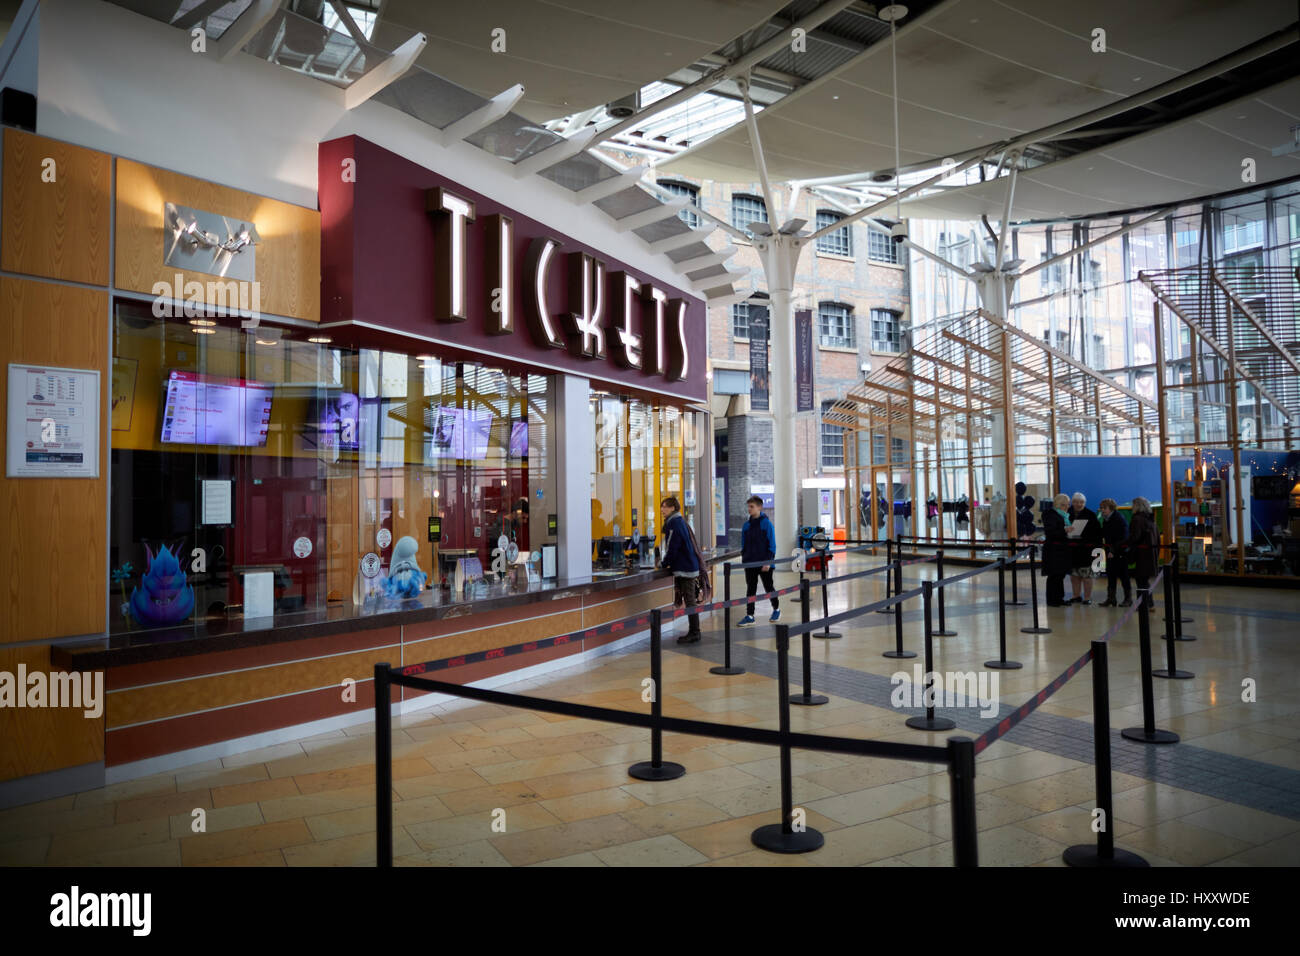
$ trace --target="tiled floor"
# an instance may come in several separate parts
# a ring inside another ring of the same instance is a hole
[[[825,836],[824,848],[798,857],[768,854],[749,842],[754,827],[779,822],[780,793],[776,750],[765,746],[666,734],[664,755],[689,769],[675,782],[640,782],[626,775],[629,764],[649,758],[648,733],[639,729],[464,702],[394,721],[394,858],[401,865],[741,866],[952,865],[948,778],[942,766],[796,751],[793,760],[795,803]],[[1188,586],[1183,601],[1196,642],[1178,644],[1179,666],[1196,673],[1191,681],[1154,681],[1156,724],[1183,736],[1175,747],[1146,747],[1120,739],[1119,728],[1141,724],[1136,623],[1111,641],[1110,668],[1115,840],[1155,865],[1300,865],[1300,599],[1294,591]],[[0,813],[0,865],[374,865],[373,728],[361,726]],[[981,865],[1059,865],[1067,845],[1094,841],[1091,670],[1085,669],[1028,719],[978,757],[976,783]],[[827,706],[792,708],[794,730],[939,745],[948,735],[907,730],[902,721],[915,710],[892,707],[890,674],[913,666],[879,656],[895,640],[892,618],[872,613],[840,627],[844,639],[812,642],[814,690],[831,696]],[[733,631],[735,660],[749,672],[728,678],[707,673],[721,657],[721,619],[705,620],[705,642],[681,647],[667,637],[664,656],[665,714],[776,728],[775,644],[770,626]],[[1121,613],[1093,606],[1041,611],[1054,632],[1034,638],[1018,632],[1030,619],[1026,608],[1008,608],[1008,656],[1024,663],[1023,669],[998,673],[1002,716],[1050,681]],[[648,665],[647,641],[509,690],[638,711]],[[935,639],[936,671],[976,671],[997,654],[996,578],[987,573],[950,589],[947,623],[959,636]],[[832,589],[831,613],[881,597],[879,577]],[[958,733],[977,735],[999,718],[953,708]],[[920,610],[904,614],[906,646],[920,650]],[[792,679],[802,679],[799,641],[792,647]],[[1256,701],[1242,701],[1245,680],[1255,683]],[[906,587],[929,571],[912,568]],[[202,809],[207,832],[192,829]]]

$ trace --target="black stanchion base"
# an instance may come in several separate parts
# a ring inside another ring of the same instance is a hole
[[[744,668],[738,667],[726,667],[721,665],[710,668],[709,672],[716,675],[729,676],[742,674],[746,672]]]
[[[891,650],[889,651],[883,652],[882,656],[886,658],[895,659],[908,659],[917,657],[917,653],[905,650],[903,651]]]
[[[655,767],[652,762],[647,761],[632,765],[628,771],[630,776],[637,779],[651,781],[659,781],[676,779],[684,775],[687,771],[683,765],[667,761],[663,761],[659,767]]]
[[[817,850],[824,845],[824,838],[820,831],[809,827],[802,831],[785,833],[781,824],[771,824],[762,826],[754,830],[751,836],[752,843],[762,849],[778,853],[802,853]]]
[[[1141,857],[1132,852],[1115,848],[1111,857],[1103,858],[1095,844],[1083,844],[1070,847],[1061,854],[1064,861],[1068,866],[1087,868],[1107,867],[1126,868],[1149,867],[1149,863]]]
[[[941,717],[929,718],[925,716],[916,716],[907,719],[905,723],[910,728],[931,731],[939,731],[952,729],[957,725],[950,719]]]
[[[985,662],[984,666],[991,669],[1008,670],[1019,669],[1023,667],[1022,663],[1014,660],[993,660]]]
[[[1006,601],[1003,603],[1007,606],[1027,606],[1027,601]]]
[[[1148,734],[1142,727],[1125,728],[1120,735],[1125,739],[1135,742],[1153,744],[1170,744],[1179,742],[1180,738],[1178,734],[1169,731],[1157,729]]]
[[[1189,642],[1196,641],[1197,637],[1189,635],[1182,635],[1174,637],[1177,642]],[[1161,635],[1161,640],[1168,640],[1168,635]]]
[[[957,636],[959,632],[949,629],[942,630],[936,630],[931,632],[931,637],[944,637]]]
[[[1021,627],[1020,632],[1028,634],[1046,634],[1052,632],[1052,628],[1042,627]]]
[[[881,614],[894,614],[894,606],[890,606],[890,607],[877,610],[876,613]]]
[[[1151,671],[1152,676],[1168,679],[1190,679],[1195,676],[1192,672],[1177,669],[1171,672],[1166,668]]]
[[[1186,624],[1189,623],[1193,623],[1195,619],[1188,617],[1183,617],[1179,619],[1178,623]]]
[[[829,698],[823,695],[815,694],[806,694],[800,693],[790,695],[789,700],[790,704],[805,705],[811,706],[825,704],[829,702]]]
[[[819,633],[814,633],[810,636],[814,638],[829,639],[840,639],[843,635],[839,633],[830,631],[824,631]]]

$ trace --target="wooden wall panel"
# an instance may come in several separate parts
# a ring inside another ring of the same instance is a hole
[[[117,161],[116,226],[116,286],[152,295],[155,282],[174,283],[176,273],[204,285],[220,278],[206,273],[180,270],[164,265],[164,203],[171,202],[207,212],[254,222],[262,241],[256,248],[256,272],[262,312],[318,321],[320,312],[320,212],[119,158]]]
[[[111,157],[94,151],[9,128],[4,130],[3,159],[3,232],[0,236],[0,267],[8,271],[104,286],[109,284]],[[43,181],[46,158],[54,160],[54,182]]]
[[[101,418],[99,479],[9,479],[0,477],[0,642],[34,640],[103,632],[108,581],[106,532],[108,475],[108,434]],[[110,376],[108,366],[108,293],[34,280],[0,277],[0,372],[7,383],[7,364],[14,362],[100,370],[102,416],[109,405]],[[0,449],[4,449],[7,395],[7,385],[0,389]]]
[[[83,709],[61,708],[30,708],[0,707],[0,781],[8,780],[104,760],[104,717],[87,718]],[[0,648],[0,670],[17,675],[19,664],[25,664],[28,673],[41,670],[47,674],[51,671],[49,645],[14,649]]]

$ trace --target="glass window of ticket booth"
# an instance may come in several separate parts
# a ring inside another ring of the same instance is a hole
[[[152,303],[119,300],[115,303],[111,458],[110,607],[114,634],[163,627],[194,627],[240,615],[355,608],[363,566],[387,572],[410,560],[424,577],[406,576],[403,597],[423,600],[460,557],[477,557],[486,569],[498,539],[504,535],[526,554],[556,540],[533,516],[557,498],[553,448],[554,378],[472,363],[375,349],[338,347],[311,328],[241,328],[238,320],[155,316]],[[436,523],[441,541],[429,541]]]
[[[591,471],[593,574],[605,577],[638,568],[653,568],[661,521],[659,502],[666,497],[676,497],[702,548],[709,547],[701,522],[708,516],[700,486],[707,473],[700,436],[710,434],[706,413],[673,405],[662,405],[593,388],[589,401],[594,427],[594,441]]]

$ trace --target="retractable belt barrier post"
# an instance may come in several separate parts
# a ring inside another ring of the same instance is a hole
[[[1033,612],[1033,627],[1021,627],[1021,633],[1034,634],[1042,634],[1051,633],[1051,628],[1041,627],[1039,623],[1039,613],[1036,558],[1037,554],[1037,545],[1031,545],[1029,570],[1031,581],[1031,600]]]
[[[934,582],[925,579],[921,584],[922,590],[925,650],[926,691],[924,699],[930,702],[927,706],[925,716],[915,716],[907,719],[905,723],[909,728],[931,731],[953,729],[956,725],[952,719],[935,716],[934,697],[934,677],[932,651],[931,618],[932,596]],[[898,620],[902,618],[900,602]]]
[[[1181,613],[1181,572],[1178,566],[1178,559],[1177,554],[1169,566],[1173,577],[1173,619],[1175,640],[1188,642],[1198,640],[1194,636],[1184,635],[1182,627],[1183,623],[1190,622],[1191,618],[1184,618]]]
[[[812,706],[828,703],[829,697],[812,693],[811,668],[812,645],[810,632],[804,631],[802,635],[802,651],[803,693],[790,695],[789,703]],[[806,579],[801,579],[800,588],[801,623],[808,624],[810,620],[809,608],[810,596],[810,585]]]
[[[1009,603],[1005,601],[1006,558],[998,558],[998,597],[1000,656],[998,660],[985,661],[985,666],[991,669],[1019,669],[1023,666],[1020,662],[1006,659],[1006,609]]]
[[[751,841],[760,848],[779,853],[800,853],[815,850],[824,845],[824,837],[820,832],[801,823],[799,827],[795,827],[792,788],[791,749],[787,741],[780,745],[781,808],[782,818],[781,823],[760,826],[751,833]],[[777,632],[779,711],[779,730],[784,737],[790,730],[789,659],[789,626],[778,623]]]
[[[1024,606],[1026,602],[1022,601],[1018,598],[1017,582],[1019,562],[1017,561],[1012,562],[1011,569],[1011,600],[1005,603],[1011,606]],[[1009,542],[1012,546],[1011,551],[1015,555],[1014,538]]]
[[[731,564],[727,562],[723,566],[724,575],[723,588],[725,606],[724,611],[724,665],[711,667],[709,672],[716,675],[731,676],[745,673],[745,668],[733,666],[731,659]]]
[[[392,772],[390,663],[384,662],[374,665],[374,687],[376,780],[377,866],[391,868],[393,864],[393,853]]]
[[[1176,624],[1173,564],[1164,566],[1164,575],[1165,636],[1169,638],[1175,635]],[[1169,679],[1190,679],[1194,677],[1193,672],[1176,669],[1175,650],[1176,639],[1167,639],[1166,644],[1167,668],[1152,671],[1154,676]]]
[[[883,652],[882,656],[892,659],[905,659],[914,658],[917,656],[916,652],[909,651],[904,649],[903,640],[902,615],[895,615],[895,649]],[[885,575],[887,582],[890,574],[888,570]]]
[[[1137,854],[1114,848],[1109,713],[1110,709],[1108,675],[1107,640],[1092,640],[1092,651],[1094,720],[1093,718],[1096,803],[1094,813],[1100,813],[1100,827],[1097,831],[1097,843],[1073,845],[1064,851],[1063,859],[1066,864],[1076,867],[1146,867],[1148,863]],[[1140,617],[1145,621],[1144,612]]]
[[[936,636],[957,636],[957,631],[946,628],[945,617],[945,590],[942,582],[944,577],[943,564],[944,551],[941,547],[936,553],[936,575],[938,590],[937,602],[938,606],[938,629],[932,633]]]
[[[1143,727],[1126,728],[1120,732],[1122,737],[1136,742],[1154,744],[1170,744],[1179,742],[1179,735],[1170,731],[1156,729],[1154,715],[1153,688],[1151,667],[1152,663],[1149,619],[1150,589],[1139,589],[1137,618],[1139,625],[1141,678],[1142,684]]]
[[[823,619],[829,617],[828,596],[829,588],[824,585],[827,579],[827,567],[830,559],[824,555],[820,565],[820,577],[823,584],[822,589]],[[825,625],[823,631],[814,635],[819,638],[826,639],[838,639],[842,637],[841,633],[831,631],[829,625]]]
[[[886,549],[887,553],[886,566],[892,565],[894,561],[893,550],[893,543],[892,539],[886,539]],[[891,595],[891,589],[890,574],[886,572],[885,579],[885,598],[888,599]],[[895,613],[896,609],[893,605],[879,609],[876,613],[887,614]]]
[[[652,756],[650,762],[640,762],[629,767],[628,774],[637,779],[655,781],[671,780],[683,776],[686,771],[682,764],[662,761],[662,730],[657,722],[651,731]],[[651,611],[650,677],[651,681],[651,714],[656,720],[662,716],[662,688],[661,649],[662,611],[658,607]]]
[[[953,841],[955,865],[960,868],[978,867],[976,814],[975,799],[975,740],[963,737],[950,737],[947,741],[948,747]]]

